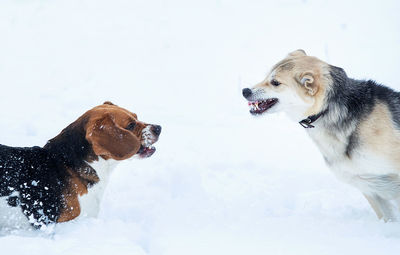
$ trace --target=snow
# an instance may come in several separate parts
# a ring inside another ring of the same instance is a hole
[[[0,62],[1,106],[0,143],[15,146],[43,145],[88,109],[108,100],[137,113],[140,119],[163,127],[157,151],[151,158],[121,162],[112,174],[98,218],[82,218],[39,233],[17,231],[2,233],[0,239],[1,254],[138,254],[142,255],[215,254],[317,254],[400,254],[400,223],[380,223],[359,191],[338,181],[326,167],[320,154],[300,126],[280,114],[254,118],[248,114],[247,104],[241,97],[241,89],[263,79],[269,68],[291,51],[299,48],[332,64],[342,67],[354,78],[371,78],[400,90],[398,75],[400,64],[399,1],[320,1],[314,0],[252,1],[197,1],[57,0],[3,0],[0,4]]]

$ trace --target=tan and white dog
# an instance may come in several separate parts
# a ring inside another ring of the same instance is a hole
[[[248,101],[251,114],[258,115],[280,111],[286,112],[290,118],[300,123],[306,130],[321,152],[327,164],[339,179],[356,187],[363,193],[379,218],[388,221],[398,220],[400,203],[400,93],[370,80],[355,80],[348,77],[343,69],[328,64],[315,57],[309,56],[302,50],[298,50],[291,53],[284,59],[276,64],[266,78],[252,88],[243,88],[243,95]]]

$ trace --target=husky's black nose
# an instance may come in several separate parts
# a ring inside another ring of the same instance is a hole
[[[153,125],[152,128],[151,127],[153,133],[158,136],[159,135],[160,135],[162,128],[161,126],[157,125]]]
[[[248,88],[244,88],[242,91],[242,95],[246,98],[247,98],[252,94],[252,90]]]

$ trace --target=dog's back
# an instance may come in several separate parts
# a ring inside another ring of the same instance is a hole
[[[34,162],[43,157],[43,152],[41,148],[37,147],[27,148],[11,147],[3,145],[0,145],[0,196],[8,196],[13,193],[14,190],[19,190],[21,185],[23,181],[30,173],[28,166],[30,165],[34,167]]]
[[[56,167],[55,163],[45,149],[38,147],[21,148],[15,147],[11,147],[0,145],[0,196],[3,197],[8,207],[21,207],[25,215],[31,215],[37,219],[41,219],[40,222],[47,223],[55,220],[59,213],[61,192],[59,187],[63,185],[66,175]]]

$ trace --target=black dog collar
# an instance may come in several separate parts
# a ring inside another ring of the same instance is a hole
[[[315,126],[310,124],[312,124],[314,122],[327,112],[327,110],[326,110],[314,115],[312,115],[310,116],[305,119],[301,120],[299,123],[302,127],[307,128],[314,128]]]

